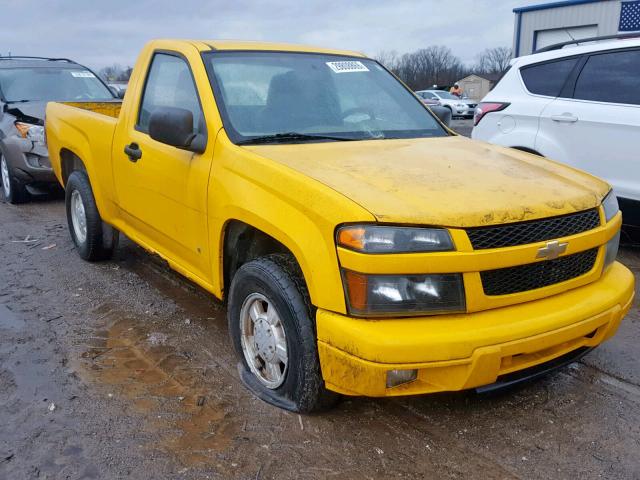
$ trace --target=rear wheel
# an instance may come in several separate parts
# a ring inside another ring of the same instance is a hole
[[[24,185],[16,179],[12,172],[4,155],[0,153],[0,173],[2,181],[2,188],[5,199],[10,203],[15,204],[26,203],[30,197]]]
[[[91,261],[105,260],[111,257],[117,245],[119,236],[118,231],[103,222],[97,209],[89,180],[85,172],[76,171],[71,173],[67,181],[65,199],[69,231],[79,254],[84,260]]]
[[[298,412],[310,412],[329,408],[335,404],[339,396],[325,388],[321,373],[317,351],[315,330],[313,322],[313,311],[299,267],[291,255],[275,254],[263,257],[243,265],[234,276],[230,289],[228,311],[229,330],[233,343],[241,362],[241,373],[245,385],[260,398],[279,407]]]

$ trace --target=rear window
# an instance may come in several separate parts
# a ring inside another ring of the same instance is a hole
[[[578,58],[571,58],[558,61],[548,62],[542,64],[538,64],[521,68],[520,72],[526,87],[531,93],[541,95],[556,97],[559,95],[569,75],[578,61]]]
[[[577,80],[574,93],[574,98],[579,99],[615,103],[640,105],[640,50],[634,50],[594,55],[588,59]]]

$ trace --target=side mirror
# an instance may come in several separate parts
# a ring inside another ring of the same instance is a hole
[[[437,105],[434,105],[429,107],[432,111],[440,120],[443,123],[449,128],[451,122],[452,116],[451,110],[445,107]]]
[[[198,153],[203,153],[206,147],[206,137],[202,134],[194,132],[194,125],[192,112],[186,109],[175,107],[156,107],[151,114],[149,122],[149,134],[151,138],[159,142],[183,149],[192,151]]]
[[[124,98],[126,91],[126,89],[119,89],[116,94],[117,98],[122,99]]]

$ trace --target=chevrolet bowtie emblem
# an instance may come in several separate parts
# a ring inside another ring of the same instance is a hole
[[[541,248],[538,250],[536,258],[540,258],[553,259],[557,258],[567,250],[568,243],[560,243],[557,241],[550,241],[552,242],[547,242],[546,246]]]

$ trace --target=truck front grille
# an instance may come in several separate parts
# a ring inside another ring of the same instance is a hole
[[[598,252],[598,248],[585,251],[551,260],[538,262],[530,264],[480,272],[484,293],[489,296],[512,294],[544,287],[579,277],[589,272],[593,268]]]
[[[579,233],[598,227],[600,223],[598,209],[592,209],[583,212],[567,215],[526,222],[487,227],[470,228],[466,231],[474,250],[508,247],[554,239]]]

